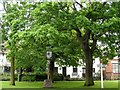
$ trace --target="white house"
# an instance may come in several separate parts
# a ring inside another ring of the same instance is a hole
[[[71,67],[73,66],[67,67],[64,66],[60,67],[55,63],[55,72],[62,74],[65,76],[69,76],[71,78],[81,78],[85,77],[85,66],[84,65],[76,67]],[[99,73],[100,69],[100,67],[98,67],[98,63],[99,65],[100,63],[99,57],[98,59],[97,57],[93,63],[93,74],[95,77],[96,73]]]
[[[0,74],[5,72],[9,72],[10,70],[10,62],[8,62],[6,58],[6,54],[2,55],[4,54],[0,51]]]

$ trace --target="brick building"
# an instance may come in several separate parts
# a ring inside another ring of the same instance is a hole
[[[120,75],[120,64],[118,60],[119,59],[112,59],[114,60],[109,60],[108,65],[107,63],[106,67],[104,71],[104,75],[105,79],[116,80],[114,79],[119,79]]]

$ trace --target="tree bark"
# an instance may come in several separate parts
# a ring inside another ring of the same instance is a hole
[[[85,79],[84,87],[85,86],[93,86],[94,85],[93,76],[93,53],[96,47],[96,43],[97,41],[94,37],[94,35],[92,35],[92,37],[93,43],[91,49],[89,43],[89,42],[91,34],[91,30],[86,30],[84,35],[82,37],[81,31],[79,29],[75,29],[77,33],[77,38],[79,42],[81,48],[82,48],[85,55],[86,70]]]
[[[15,85],[15,80],[14,67],[14,59],[16,58],[12,57],[11,60],[11,76],[10,81],[10,85]]]
[[[94,85],[93,76],[93,62],[92,53],[90,49],[88,48],[84,50],[85,56],[86,66],[86,70],[85,81],[84,86],[93,86]]]

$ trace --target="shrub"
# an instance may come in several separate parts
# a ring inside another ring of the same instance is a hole
[[[45,81],[43,80],[47,79],[47,73],[39,73],[41,74],[36,74],[36,81]]]
[[[64,78],[65,77],[61,74],[57,73],[54,74],[54,79],[52,80],[57,81],[62,81]]]
[[[30,74],[22,74],[22,81],[45,81],[43,80],[47,79],[47,73],[41,73],[37,74],[33,73],[28,73]],[[57,81],[62,81],[64,78],[62,74],[55,73],[54,75],[54,79],[52,80]]]
[[[22,75],[22,81],[35,81],[35,75],[33,74],[26,74]]]

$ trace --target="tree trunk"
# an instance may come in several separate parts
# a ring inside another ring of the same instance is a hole
[[[90,49],[88,47],[85,51],[84,49],[85,57],[86,65],[86,69],[85,82],[84,86],[93,86],[94,85],[93,76],[93,64],[92,53]]]
[[[10,81],[10,85],[15,85],[15,80],[14,67],[14,57],[12,57],[11,60],[11,76]]]
[[[77,34],[77,38],[79,42],[80,46],[83,50],[85,56],[86,70],[85,78],[85,82],[84,86],[93,86],[94,85],[93,76],[93,56],[92,56],[95,49],[97,40],[94,38],[94,34],[93,33],[91,37],[91,31],[92,30],[87,29],[89,30],[86,30],[84,35],[82,35],[80,30],[78,28],[76,29],[75,29],[77,33],[75,34]],[[93,42],[92,45],[89,44],[90,38],[92,38]],[[89,47],[91,46],[91,48]]]
[[[54,80],[54,61],[50,61],[50,72],[49,70],[50,79],[53,83],[54,82],[53,78]]]

